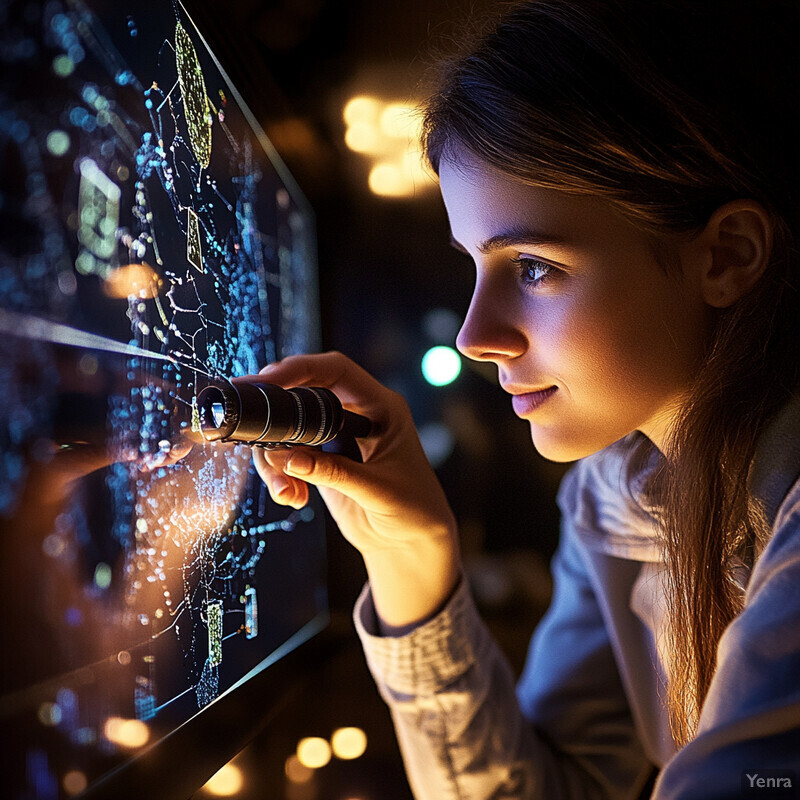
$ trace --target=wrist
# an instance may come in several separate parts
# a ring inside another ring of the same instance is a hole
[[[407,632],[431,618],[443,608],[457,586],[461,573],[459,550],[456,535],[449,534],[445,536],[425,538],[414,543],[393,548],[365,553],[364,557],[376,613],[383,634],[397,636]]]

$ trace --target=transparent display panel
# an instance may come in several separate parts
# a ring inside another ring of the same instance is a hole
[[[3,620],[0,713],[4,746],[3,795],[14,798],[70,796],[182,725],[319,629],[326,620],[324,517],[316,499],[299,511],[274,505],[254,471],[249,446],[205,443],[199,431],[196,396],[209,382],[256,372],[274,358],[317,349],[319,333],[313,216],[299,190],[181,5],[158,0],[88,4],[74,0],[24,1],[0,7],[0,381],[5,395],[0,405],[0,505]]]

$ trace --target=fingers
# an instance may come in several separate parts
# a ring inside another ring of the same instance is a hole
[[[294,505],[302,500],[303,504],[308,501],[309,484],[324,490],[331,489],[351,499],[364,508],[369,508],[380,504],[379,498],[386,495],[382,476],[347,457],[325,452],[316,448],[296,447],[284,450],[261,451],[261,468],[256,461],[256,466],[275,500],[283,504]],[[286,487],[281,481],[282,477],[286,482]]]
[[[259,374],[264,378],[286,388],[297,386],[320,386],[331,389],[345,406],[357,411],[361,410],[372,405],[371,398],[377,397],[385,398],[390,392],[362,368],[337,351],[313,355],[291,356],[264,367]]]
[[[267,452],[258,448],[254,448],[253,453],[254,464],[259,475],[267,487],[274,502],[296,508],[301,508],[307,504],[309,499],[309,489],[306,483],[286,475],[282,470],[280,457],[272,460],[276,463],[270,463]]]

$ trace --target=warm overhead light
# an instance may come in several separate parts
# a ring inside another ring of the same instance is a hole
[[[343,111],[343,119],[349,125],[354,125],[365,122],[374,123],[379,118],[383,104],[377,98],[370,96],[356,96],[347,102]]]
[[[380,116],[380,127],[384,134],[390,137],[408,140],[417,140],[420,131],[419,120],[415,108],[406,104],[390,103],[385,106]]]
[[[391,162],[382,162],[374,166],[370,172],[368,180],[369,187],[374,194],[391,197],[403,197],[411,195],[414,189],[413,183],[404,172],[401,165]]]
[[[408,103],[392,102],[372,96],[360,95],[348,100],[343,111],[343,117],[347,126],[344,136],[345,145],[352,151],[367,157],[371,162],[368,183],[370,190],[376,195],[393,198],[405,198],[417,195],[435,185],[435,180],[425,168],[419,146],[420,118],[414,105]]]
[[[365,154],[372,154],[380,152],[381,148],[381,138],[379,129],[373,124],[367,121],[361,121],[353,124],[349,126],[345,134],[345,142],[348,148],[355,152]]]

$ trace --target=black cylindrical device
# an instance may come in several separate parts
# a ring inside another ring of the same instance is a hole
[[[252,378],[235,378],[205,387],[197,396],[197,405],[202,436],[208,441],[232,441],[267,447],[302,445],[317,446],[329,443],[343,432],[350,437],[368,436],[371,426],[367,418],[344,409],[333,391],[323,387],[299,387],[287,389]]]

